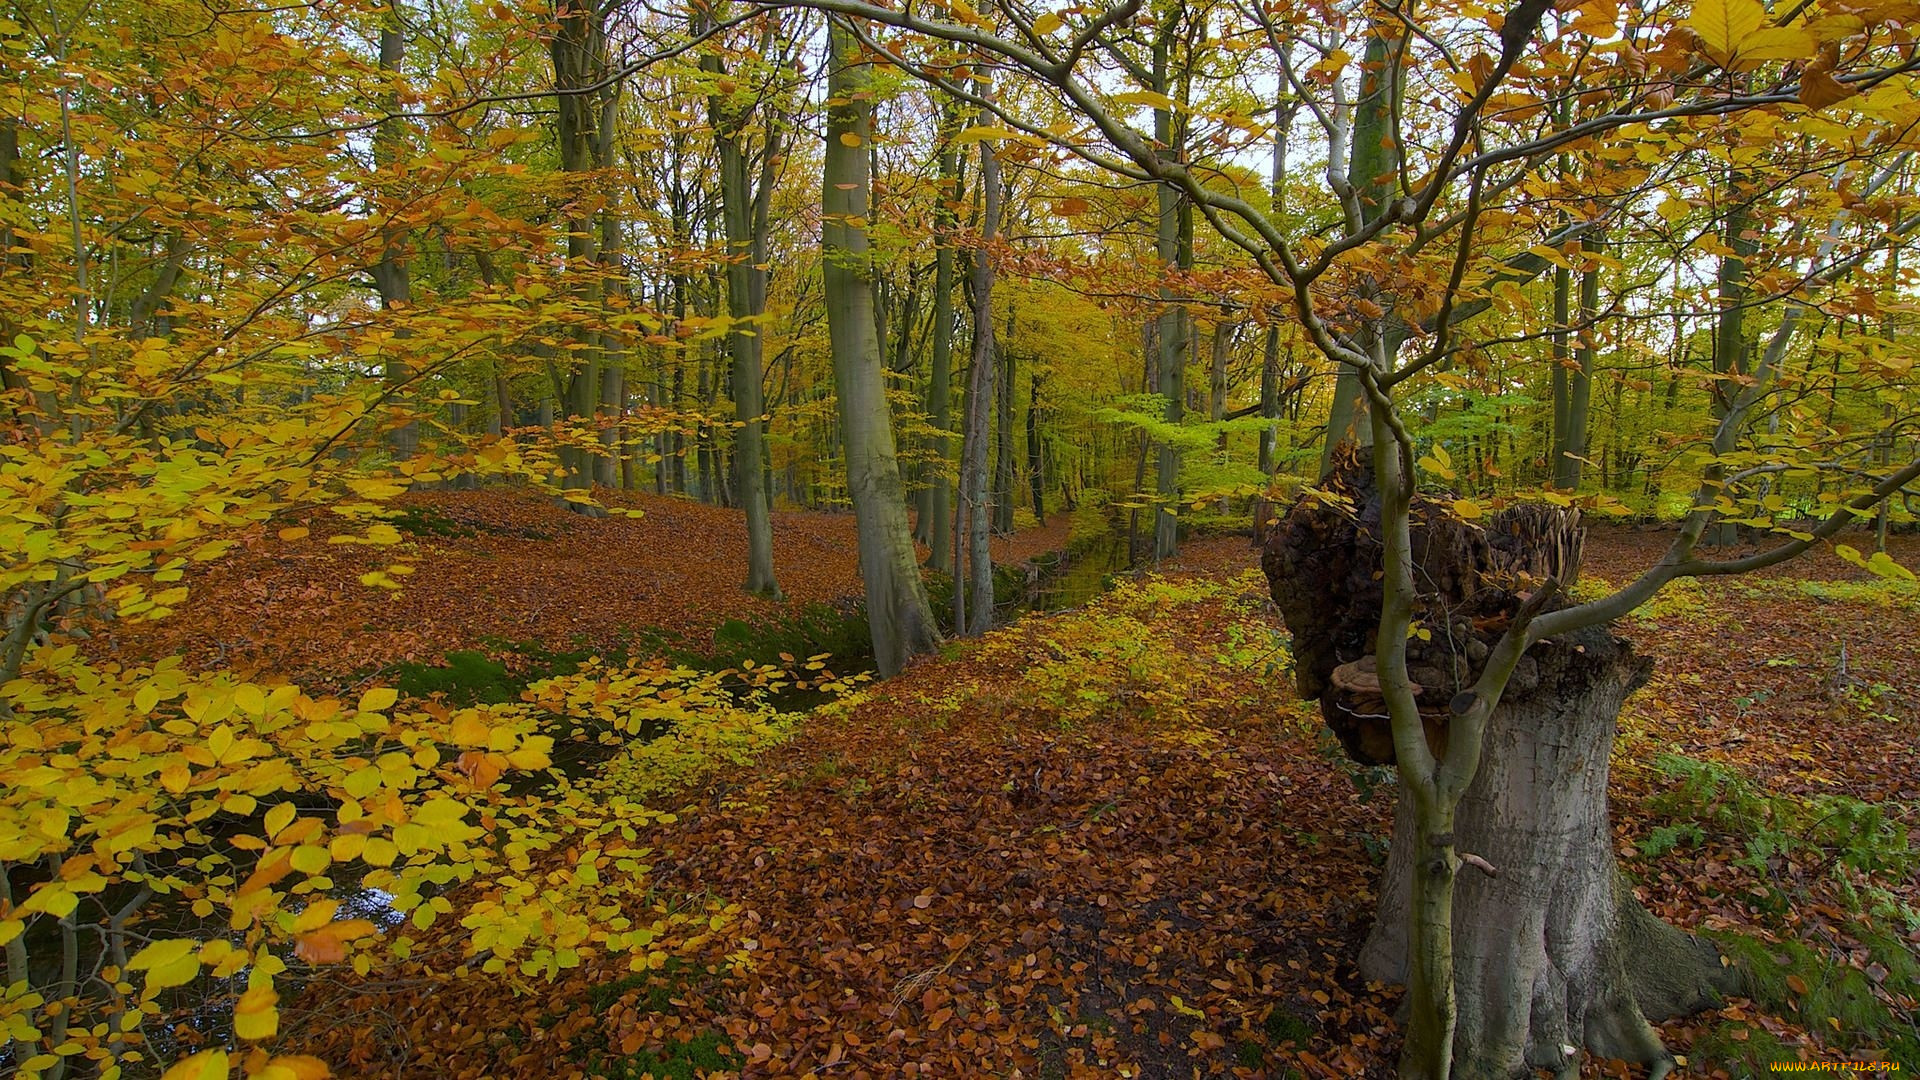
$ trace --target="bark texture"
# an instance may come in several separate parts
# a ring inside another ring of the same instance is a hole
[[[941,640],[923,585],[913,544],[886,394],[886,378],[874,319],[870,245],[865,226],[870,219],[868,157],[863,148],[871,139],[868,69],[858,58],[860,47],[852,31],[837,23],[830,26],[829,109],[823,171],[823,283],[839,413],[876,669],[884,678],[899,672],[912,657],[932,650]]]
[[[1701,1009],[1740,985],[1713,946],[1654,918],[1637,901],[1615,862],[1606,791],[1610,753],[1621,703],[1645,681],[1652,665],[1606,629],[1596,628],[1537,644],[1524,655],[1488,724],[1481,765],[1457,811],[1454,845],[1493,868],[1462,867],[1453,903],[1453,955],[1458,1008],[1454,1040],[1454,1075],[1474,1078],[1531,1075],[1532,1068],[1573,1069],[1581,1047],[1601,1056],[1659,1064],[1670,1060],[1649,1022]],[[1271,530],[1263,561],[1275,599],[1294,637],[1297,679],[1302,696],[1319,699],[1323,715],[1351,756],[1371,765],[1394,761],[1393,744],[1371,671],[1380,600],[1379,506],[1366,465],[1349,456],[1324,486],[1331,499],[1305,499]],[[1550,576],[1569,585],[1579,569],[1581,535],[1576,515],[1547,508],[1515,507],[1474,526],[1427,504],[1414,507],[1413,549],[1427,639],[1413,643],[1408,660],[1430,745],[1442,754],[1454,698],[1474,682],[1489,651],[1528,592]],[[1412,807],[1401,799],[1375,927],[1360,959],[1366,977],[1403,983],[1408,971],[1408,906],[1416,850]]]

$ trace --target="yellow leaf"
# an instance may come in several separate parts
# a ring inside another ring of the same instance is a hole
[[[294,849],[290,856],[290,864],[295,871],[309,875],[319,874],[325,871],[332,861],[332,856],[328,848],[316,845],[302,845]]]
[[[173,1065],[162,1076],[161,1080],[227,1080],[230,1072],[229,1056],[225,1050],[217,1049],[199,1052]]]
[[[358,710],[362,712],[378,712],[386,710],[397,702],[398,692],[392,688],[378,687],[366,691],[359,701]]]
[[[1750,61],[1775,60],[1801,60],[1813,57],[1818,50],[1819,42],[1812,32],[1800,27],[1769,27],[1757,31],[1739,42],[1738,53],[1740,59]]]
[[[1145,105],[1160,109],[1173,109],[1176,105],[1173,99],[1165,94],[1148,90],[1140,90],[1120,93],[1113,96],[1113,103],[1124,105]]]
[[[529,771],[547,768],[551,763],[550,756],[542,749],[527,744],[505,756],[507,761],[514,769]]]
[[[954,135],[952,141],[956,144],[1014,138],[1017,134],[1008,128],[982,125],[977,125],[963,129]]]
[[[147,970],[172,963],[196,951],[198,944],[190,939],[170,939],[152,943],[138,951],[126,964],[126,969],[132,971]]]
[[[266,695],[259,687],[252,684],[244,684],[235,690],[235,703],[242,710],[254,716],[260,716],[265,713],[267,705]]]
[[[838,137],[841,144],[848,147],[858,147],[862,145],[862,141],[861,136],[856,133],[850,132],[843,132]]]
[[[455,716],[450,726],[449,737],[453,743],[460,746],[483,747],[488,744],[491,729],[477,710],[464,710]]]
[[[273,1056],[259,1074],[255,1074],[257,1080],[325,1080],[331,1075],[329,1067],[322,1059],[307,1055]]]
[[[1453,504],[1454,513],[1464,520],[1473,521],[1484,517],[1484,511],[1476,502],[1466,499],[1456,499]]]
[[[297,809],[292,801],[278,803],[266,812],[264,821],[266,832],[269,838],[276,836],[292,823],[297,814]]]
[[[297,934],[315,930],[329,923],[339,908],[339,901],[331,899],[322,899],[309,904],[296,919],[293,930]]]
[[[187,984],[197,978],[200,972],[200,961],[196,954],[190,952],[186,955],[172,960],[165,964],[154,966],[148,970],[144,989],[149,995],[158,990]],[[187,942],[190,947],[195,943]]]
[[[1043,37],[1060,28],[1064,23],[1063,17],[1055,13],[1048,12],[1035,19],[1032,25],[1032,33],[1038,37]]]
[[[446,798],[436,798],[426,802],[417,809],[412,816],[413,822],[431,829],[445,829],[460,824],[468,811],[467,807],[455,800]]]
[[[366,864],[377,866],[391,866],[398,854],[397,846],[390,840],[380,837],[369,837],[361,853],[361,858]]]
[[[23,919],[8,919],[0,920],[0,946],[7,944],[19,937],[24,930],[25,926]]]
[[[291,542],[306,538],[311,531],[305,527],[291,527],[279,530],[278,537],[283,541]]]
[[[1721,67],[1729,67],[1743,42],[1762,28],[1766,18],[1765,10],[1759,0],[1698,0],[1686,24],[1699,38],[1703,50]]]
[[[258,986],[247,990],[236,1003],[234,1014],[234,1032],[239,1038],[251,1041],[263,1040],[277,1035],[278,1015],[276,1005],[280,995],[269,986]]]

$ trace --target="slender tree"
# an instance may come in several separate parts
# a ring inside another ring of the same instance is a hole
[[[955,573],[954,548],[950,541],[953,493],[948,474],[948,433],[952,427],[951,394],[954,323],[955,254],[952,237],[957,224],[956,209],[960,201],[960,154],[952,139],[958,128],[960,109],[950,97],[942,97],[934,219],[936,243],[932,305],[931,349],[927,412],[934,432],[930,446],[934,459],[922,503],[923,530],[930,550],[928,565],[933,570],[950,574]]]
[[[970,273],[973,334],[963,430],[958,510],[955,523],[957,550],[963,546],[967,579],[965,588],[955,582],[955,619],[957,633],[980,633],[991,626],[995,602],[990,541],[993,501],[989,459],[991,418],[999,372],[993,312],[995,276],[990,247],[997,234],[1002,198],[999,164],[995,150],[984,140],[980,141],[981,244],[973,253]],[[956,557],[956,576],[961,568]]]
[[[886,393],[884,364],[874,319],[868,193],[870,177],[866,144],[871,137],[872,108],[870,70],[854,32],[837,18],[829,20],[829,97],[823,180],[823,280],[849,492],[856,517],[862,575],[877,670],[884,676],[899,672],[911,657],[929,651],[941,640],[918,570]]]
[[[770,506],[764,484],[765,433],[762,344],[766,311],[769,214],[780,148],[770,116],[762,117],[763,138],[757,182],[751,182],[748,155],[743,143],[756,115],[756,96],[726,78],[725,59],[715,50],[702,56],[701,68],[716,78],[708,103],[717,148],[727,259],[728,342],[736,429],[733,458],[735,495],[745,515],[748,543],[747,590],[757,594],[779,596],[774,570]]]

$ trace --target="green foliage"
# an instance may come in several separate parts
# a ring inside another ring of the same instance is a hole
[[[1166,647],[1168,630],[1185,607],[1229,594],[1230,583],[1195,578],[1179,581],[1150,576],[1127,580],[1083,607],[1038,623],[1033,640],[988,639],[976,653],[982,662],[999,662],[1020,673],[1018,700],[1043,708],[1060,725],[1072,726],[1121,714],[1144,719],[1219,702],[1225,662],[1220,658]],[[961,694],[949,706],[959,708],[966,699]]]
[[[1700,617],[1707,601],[1705,586],[1697,578],[1681,578],[1667,584],[1654,597],[1631,613],[1628,617],[1644,624],[1672,621],[1690,622]]]
[[[1898,901],[1884,883],[1909,881],[1920,869],[1920,856],[1905,825],[1889,816],[1884,806],[1838,795],[1821,795],[1808,799],[1764,792],[1754,782],[1720,765],[1664,753],[1653,764],[1670,786],[1649,801],[1650,808],[1674,821],[1673,833],[1648,840],[1657,850],[1642,849],[1649,855],[1663,854],[1682,841],[1704,843],[1703,825],[1744,842],[1745,854],[1737,861],[1764,881],[1775,906],[1783,908],[1797,898],[1780,885],[1774,862],[1790,858],[1801,864],[1825,868],[1854,910],[1880,918],[1890,918],[1920,930],[1920,915]]]
[[[418,537],[467,538],[478,535],[478,531],[471,526],[455,520],[433,507],[421,506],[410,506],[402,509],[388,519],[389,523],[407,535]]]
[[[1688,822],[1657,827],[1651,830],[1645,839],[1637,845],[1639,853],[1644,857],[1657,859],[1681,847],[1697,847],[1705,842],[1705,835],[1698,825]]]
[[[1801,595],[1823,602],[1860,604],[1895,610],[1920,611],[1920,583],[1898,578],[1876,577],[1871,579],[1856,581],[1825,581],[1811,580],[1795,582],[1795,589]],[[1760,587],[1747,586],[1757,591]]]
[[[1086,492],[1070,515],[1067,549],[1070,554],[1077,554],[1111,538],[1114,532],[1108,493],[1101,489],[1093,489]]]

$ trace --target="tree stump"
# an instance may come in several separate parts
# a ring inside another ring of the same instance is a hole
[[[1297,686],[1304,700],[1318,699],[1327,724],[1356,762],[1381,765],[1394,763],[1392,735],[1371,669],[1381,604],[1380,502],[1369,463],[1347,448],[1318,492],[1306,494],[1269,530],[1262,560],[1272,595],[1293,635]],[[1454,696],[1471,685],[1488,653],[1525,597],[1551,577],[1568,590],[1578,575],[1583,537],[1577,510],[1517,504],[1479,525],[1460,520],[1447,505],[1417,499],[1411,533],[1415,578],[1424,608],[1417,639],[1409,644],[1408,665],[1436,755],[1443,753],[1445,722]],[[1542,679],[1536,659],[1523,659],[1509,692],[1532,692]]]
[[[1535,644],[1522,658],[1486,729],[1480,768],[1457,810],[1455,849],[1493,870],[1464,869],[1454,893],[1455,1075],[1478,1078],[1531,1075],[1532,1068],[1572,1069],[1580,1046],[1603,1056],[1661,1063],[1667,1056],[1649,1022],[1695,1010],[1738,988],[1738,974],[1725,968],[1713,946],[1655,919],[1638,903],[1617,868],[1605,792],[1619,706],[1649,676],[1651,664],[1603,627]],[[1272,594],[1292,635],[1298,688],[1304,698],[1319,700],[1323,717],[1353,760],[1369,764],[1394,763],[1392,732],[1373,666],[1381,602],[1380,500],[1367,462],[1348,450],[1318,490],[1307,492],[1271,530],[1262,557]],[[1449,503],[1415,502],[1411,533],[1419,635],[1409,648],[1409,670],[1432,751],[1442,757],[1455,698],[1476,682],[1486,658],[1520,606],[1550,577],[1569,587],[1579,570],[1583,533],[1576,510],[1516,505],[1478,524],[1458,519]],[[1375,924],[1361,958],[1363,975],[1404,983],[1414,823],[1409,800],[1401,799]]]

